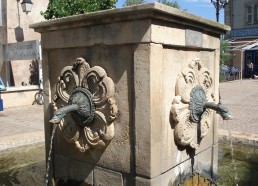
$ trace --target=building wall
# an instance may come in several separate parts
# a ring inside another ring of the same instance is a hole
[[[40,12],[46,10],[49,1],[47,0],[42,1],[32,0],[33,4],[31,12],[27,14],[22,11],[21,4],[22,0],[0,0],[1,10],[0,25],[2,23],[0,26],[0,75],[6,85],[7,79],[9,79],[9,87],[6,92],[2,94],[2,99],[4,99],[4,108],[26,105],[31,105],[34,99],[35,90],[39,88],[36,86],[25,86],[31,84],[38,83],[38,79],[35,81],[31,81],[32,78],[38,77],[38,67],[38,63],[31,60],[10,61],[6,62],[3,61],[3,46],[4,44],[35,40],[41,40],[40,35],[33,30],[29,28],[29,25],[34,23],[43,21],[44,17],[40,15]],[[10,78],[7,77],[10,73]]]
[[[43,21],[44,17],[40,15],[40,12],[46,10],[48,4],[48,0],[44,1],[33,1],[32,11],[26,15],[22,10],[21,5],[22,0],[2,0],[2,19],[3,25],[0,29],[0,45],[8,43],[13,43],[25,41],[36,40],[40,40],[40,35],[33,30],[29,28],[29,25],[38,22]],[[31,71],[31,67],[34,67],[32,61],[32,60],[15,61],[7,62],[3,62],[3,55],[1,52],[0,62],[1,76],[5,83],[7,81],[7,77],[6,73],[10,73],[10,79],[9,86],[22,86],[31,84],[31,79],[32,75]]]
[[[231,0],[227,6],[226,4],[225,11],[225,18],[224,20],[226,25],[232,26],[231,27],[232,29],[236,29],[251,28],[258,27],[258,22],[257,22],[254,24],[248,24],[247,21],[247,15],[248,11],[247,10],[247,6],[251,4],[258,4],[258,0]],[[256,9],[255,7],[254,9]]]
[[[3,62],[2,45],[6,43],[7,43],[7,24],[6,22],[7,18],[6,9],[7,3],[6,1],[8,0],[0,0],[0,4],[2,5],[1,8],[2,14],[0,16],[0,20],[2,17],[2,25],[0,27],[0,69],[2,69]],[[1,72],[1,76],[3,76],[2,74]]]
[[[226,37],[225,38],[233,41],[232,44],[232,48],[239,46],[238,47],[238,48],[239,49],[232,52],[234,56],[231,61],[227,63],[239,69],[239,70],[242,69],[242,74],[244,75],[246,65],[245,56],[245,52],[242,53],[242,57],[240,51],[241,47],[239,47],[240,46],[247,46],[249,42],[249,44],[253,44],[254,40],[258,39],[258,0],[230,0],[228,5],[226,5],[224,14],[225,14],[224,20],[225,24],[231,27],[231,31],[227,33]],[[255,73],[257,73],[257,69],[258,67],[255,67]],[[250,8],[248,10],[248,7],[252,7]],[[241,62],[241,58],[242,60],[242,65]]]
[[[39,22],[44,20],[44,17],[40,15],[40,11],[45,11],[48,4],[48,0],[41,1],[33,0],[32,0],[33,4],[32,10],[30,13],[26,14],[22,11],[21,4],[22,0],[19,1],[15,0],[8,0],[6,14],[7,12],[7,21],[6,19],[7,25],[7,41],[8,43],[12,43],[17,42],[16,38],[15,29],[16,28],[20,26],[23,30],[24,36],[24,41],[32,40],[36,40],[40,39],[40,34],[39,34],[33,31],[35,30],[29,28],[29,25],[34,23]]]
[[[225,6],[224,11],[224,16],[225,14],[224,19],[224,24],[225,24],[232,27],[231,22],[231,18],[233,17],[229,15],[231,15],[231,9],[232,3],[231,2]]]

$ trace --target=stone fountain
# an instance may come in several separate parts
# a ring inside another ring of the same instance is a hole
[[[49,172],[49,185],[104,185],[121,186],[144,185],[159,186],[195,183],[212,184],[216,182],[216,176],[218,160],[218,140],[217,135],[218,113],[225,119],[231,119],[229,112],[223,105],[219,104],[219,72],[220,36],[230,29],[226,26],[158,3],[149,3],[140,5],[74,16],[38,23],[31,25],[34,30],[41,33],[43,58],[44,96],[46,150],[49,154],[52,125],[58,125],[54,139]]]

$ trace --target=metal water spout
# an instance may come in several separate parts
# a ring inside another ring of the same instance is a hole
[[[92,100],[92,95],[89,90],[86,89],[81,87],[78,87],[73,91],[71,96],[70,97],[68,102],[68,106],[63,107],[54,112],[54,116],[53,117],[49,122],[53,124],[60,124],[62,119],[66,116],[67,113],[71,112],[72,117],[79,126],[84,127],[88,125],[93,121],[95,112],[95,106]]]
[[[65,106],[55,111],[53,117],[49,122],[53,124],[61,124],[62,119],[63,120],[67,113],[71,112],[71,116],[78,126],[83,127],[87,126],[88,125],[93,121],[95,112],[95,105],[93,104],[91,92],[85,88],[80,87],[76,87],[78,88],[75,88],[70,97],[68,101],[68,106]],[[50,149],[49,152],[47,164],[46,178],[46,182],[48,186],[49,176],[50,162],[52,158],[51,157],[52,150],[53,146],[53,141],[55,132],[57,125],[54,125],[51,137]],[[84,148],[80,146],[79,142],[77,141],[76,143],[78,148],[84,150]]]
[[[193,88],[190,95],[190,117],[191,121],[198,123],[200,120],[202,115],[206,108],[207,109],[211,109],[217,111],[217,112],[223,119],[224,120],[229,120],[233,118],[230,113],[228,109],[223,105],[220,103],[217,104],[212,102],[207,102],[205,92],[201,86],[197,86]]]
[[[211,109],[217,111],[218,115],[219,113],[220,115],[223,119],[224,120],[229,120],[233,119],[233,118],[230,113],[228,109],[223,105],[219,103],[220,104],[216,104],[211,102],[206,102],[204,106],[206,108]]]
[[[68,112],[77,111],[79,110],[79,105],[77,104],[72,104],[74,105],[69,105],[61,108],[54,112],[54,116],[53,117],[49,122],[53,124],[60,124],[61,120],[65,117]]]

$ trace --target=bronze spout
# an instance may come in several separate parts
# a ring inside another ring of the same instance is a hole
[[[217,111],[217,112],[223,119],[224,120],[229,120],[233,118],[230,113],[228,109],[220,103],[218,104],[211,102],[207,102],[205,93],[202,87],[201,86],[197,86],[193,88],[190,95],[190,102],[189,107],[190,105],[190,117],[192,122],[198,123],[200,120],[202,115],[206,108],[207,109],[211,109]]]
[[[60,124],[61,120],[65,117],[68,112],[74,111],[78,111],[79,107],[77,104],[72,104],[74,105],[69,105],[61,108],[54,112],[54,116],[53,117],[49,122],[53,124]]]
[[[78,125],[82,127],[86,126],[93,121],[95,112],[95,107],[92,100],[92,94],[86,89],[79,87],[75,89],[70,97],[68,102],[68,106],[63,107],[54,112],[54,116],[53,117],[49,122],[53,124],[60,124],[61,120],[65,117],[67,113],[71,112],[72,117]]]
[[[216,104],[212,102],[206,102],[204,106],[205,108],[212,109],[216,111],[217,111],[218,115],[219,113],[220,115],[223,119],[224,120],[229,120],[233,119],[233,118],[230,113],[228,109],[224,106],[221,104]]]

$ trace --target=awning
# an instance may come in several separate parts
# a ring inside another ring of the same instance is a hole
[[[241,74],[240,76],[242,81],[242,74],[243,66],[242,68],[243,60],[243,52],[246,50],[258,50],[258,39],[249,40],[237,39],[230,39],[232,40],[227,40],[231,46],[230,45],[230,50],[228,51],[240,51],[241,53],[241,60],[240,64],[241,68],[240,72]]]
[[[230,45],[231,43],[230,50],[231,51],[235,51],[248,50],[255,49],[253,48],[258,47],[258,39],[250,40],[243,40],[239,39],[235,39],[233,40],[227,40]]]
[[[248,46],[242,48],[242,50],[254,50],[258,49],[258,42],[256,42],[256,43],[248,45]]]

